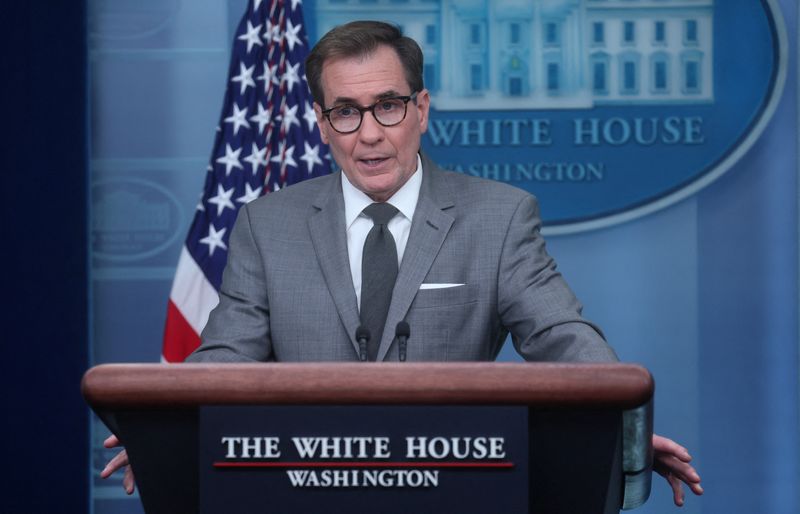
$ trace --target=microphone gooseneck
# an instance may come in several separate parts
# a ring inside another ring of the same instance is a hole
[[[406,361],[407,351],[407,341],[410,336],[410,327],[408,323],[404,320],[397,323],[396,330],[396,337],[398,341],[399,349],[399,361],[404,362]]]
[[[361,362],[367,361],[367,346],[371,336],[369,329],[368,329],[362,325],[357,328],[356,333],[356,339],[358,343],[359,347],[359,356]]]

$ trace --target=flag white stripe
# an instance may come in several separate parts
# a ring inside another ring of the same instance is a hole
[[[218,293],[207,279],[184,245],[182,249],[171,291],[170,298],[192,328],[199,335],[207,322],[210,312],[217,304],[219,300]]]

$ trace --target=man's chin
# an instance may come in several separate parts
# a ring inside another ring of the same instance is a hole
[[[372,199],[377,202],[383,202],[389,199],[400,187],[395,180],[387,183],[365,183],[362,191]]]

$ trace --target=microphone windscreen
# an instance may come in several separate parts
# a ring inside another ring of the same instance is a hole
[[[404,337],[408,338],[410,335],[410,326],[405,320],[398,322],[396,329],[396,337]]]
[[[356,340],[359,341],[363,339],[367,340],[368,341],[371,337],[371,335],[369,329],[363,326],[359,326],[356,331]]]

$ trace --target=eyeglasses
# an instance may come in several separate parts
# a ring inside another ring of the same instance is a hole
[[[328,120],[333,129],[340,133],[345,134],[355,132],[360,128],[365,112],[371,112],[375,120],[383,126],[388,127],[399,124],[405,119],[407,112],[407,105],[409,101],[416,101],[418,91],[409,96],[397,96],[384,98],[369,106],[365,107],[349,104],[338,105],[321,112]]]

